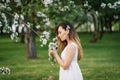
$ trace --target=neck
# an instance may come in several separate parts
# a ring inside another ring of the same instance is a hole
[[[69,39],[67,39],[67,44],[74,42]]]

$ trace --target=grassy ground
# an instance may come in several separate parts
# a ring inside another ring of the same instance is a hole
[[[37,48],[38,58],[36,59],[31,60],[27,60],[25,56],[25,44],[16,43],[11,40],[10,39],[8,36],[1,36],[0,34],[0,67],[9,67],[11,70],[11,74],[9,75],[4,75],[0,74],[0,80],[41,80],[49,76],[54,76],[55,80],[58,80],[59,69],[59,65],[58,64],[52,65],[48,59],[47,48],[47,46],[42,48],[40,46],[38,39],[36,44]],[[79,63],[81,69],[84,77],[84,80],[120,80],[120,40],[120,33],[116,33],[108,34],[110,33],[105,33],[103,39],[94,44],[89,43],[90,38],[91,40],[92,34],[84,33],[80,33],[81,42],[83,46],[84,53],[84,57],[83,58]]]

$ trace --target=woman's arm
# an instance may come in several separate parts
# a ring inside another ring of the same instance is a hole
[[[68,45],[67,49],[66,50],[66,54],[64,62],[55,51],[51,50],[48,52],[51,54],[55,57],[57,61],[63,69],[68,69],[68,68],[71,63],[75,53],[75,46],[71,45]]]

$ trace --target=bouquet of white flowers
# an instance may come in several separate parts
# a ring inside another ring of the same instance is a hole
[[[49,51],[50,49],[53,50],[57,51],[58,48],[57,43],[57,38],[53,38],[53,41],[49,43],[48,48],[49,46]],[[52,55],[49,55],[49,60],[53,62],[51,63],[55,63],[55,61],[56,61]]]
[[[8,67],[4,68],[6,67],[1,67],[0,69],[0,73],[4,74],[2,75],[9,74],[10,74],[10,70],[11,71]]]

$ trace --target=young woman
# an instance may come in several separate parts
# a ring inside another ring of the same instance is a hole
[[[49,50],[49,54],[52,55],[53,55],[53,56],[57,61],[60,66],[59,79],[60,80],[83,80],[83,78],[80,68],[78,64],[78,59],[79,61],[82,57],[82,47],[80,43],[80,40],[77,34],[77,33],[74,28],[69,22],[64,22],[66,23],[62,23],[58,25],[57,30],[58,47],[58,48],[61,52],[61,58],[57,53],[57,51],[51,50]]]

